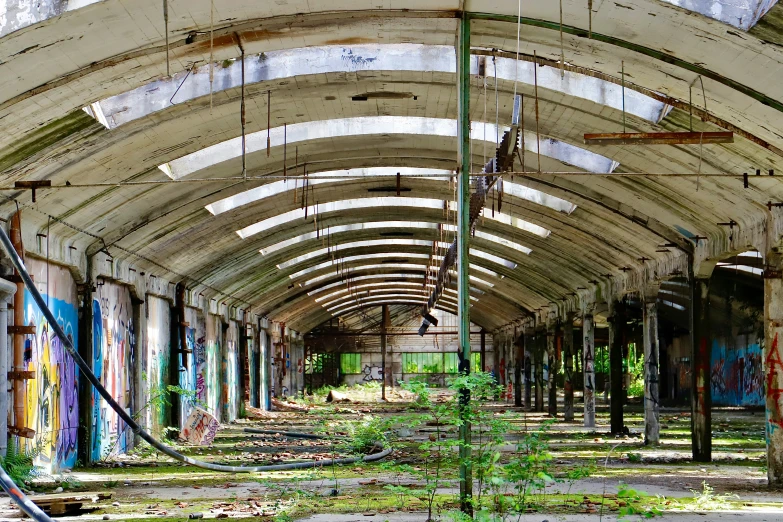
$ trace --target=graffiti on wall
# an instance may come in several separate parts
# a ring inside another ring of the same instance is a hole
[[[382,367],[376,366],[365,365],[363,371],[363,382],[380,381],[383,379],[383,371]]]
[[[724,345],[720,345],[717,341],[713,341],[711,357],[712,363],[710,373],[710,379],[713,403],[717,405],[736,406],[759,406],[764,404],[764,382],[762,360],[762,350],[758,344],[753,344],[743,348],[729,349]]]
[[[779,328],[775,328],[774,336],[768,352],[765,356],[765,363],[767,371],[766,380],[766,418],[767,422],[766,433],[767,445],[779,443],[783,437],[783,414],[781,406],[781,397],[783,397],[783,348],[779,343]]]
[[[233,323],[229,330],[229,334],[226,343],[226,348],[223,361],[224,365],[223,395],[224,401],[223,408],[224,412],[223,421],[229,421],[233,420],[238,417],[239,407],[239,393],[240,387],[238,367],[238,347],[235,339],[232,334],[236,327]]]
[[[170,306],[167,301],[153,296],[147,296],[146,302],[147,308],[147,346],[144,370],[144,400],[150,403],[146,411],[147,425],[155,435],[160,436],[167,423],[166,412],[165,408],[155,404],[154,398],[164,393],[169,382],[170,340]]]
[[[98,280],[97,298],[93,299],[93,372],[112,396],[128,413],[132,415],[132,369],[134,365],[135,340],[131,299],[129,290],[125,287],[108,282]],[[91,455],[94,460],[99,460],[108,454],[123,453],[130,449],[132,442],[132,433],[114,410],[93,390],[92,411]]]
[[[219,338],[221,326],[219,317],[209,315],[205,320],[205,340],[204,347],[205,357],[199,372],[202,382],[200,386],[197,382],[197,393],[199,393],[199,400],[206,405],[206,410],[218,419],[220,415],[220,396],[221,390],[219,386],[220,378],[221,354],[221,347]]]
[[[50,473],[74,466],[77,458],[77,435],[79,423],[78,396],[78,372],[72,357],[66,351],[61,340],[54,333],[30,294],[25,289],[25,323],[36,327],[35,335],[27,337],[25,347],[25,363],[27,370],[35,372],[35,378],[27,381],[26,412],[26,425],[36,431],[35,444],[41,448],[36,463]],[[71,302],[44,295],[59,324],[73,343],[77,345],[78,314],[73,294]],[[52,271],[66,272],[53,274],[60,284],[73,285],[70,275],[63,269],[52,266]],[[52,294],[56,293],[54,281],[49,289]],[[75,294],[75,286],[64,291],[72,290]]]

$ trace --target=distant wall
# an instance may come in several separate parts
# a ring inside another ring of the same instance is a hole
[[[743,406],[761,406],[765,405],[764,386],[764,376],[762,350],[759,344],[755,341],[755,337],[740,336],[731,340],[735,346],[729,347],[725,339],[714,340],[712,345],[710,378],[713,404],[718,405]]]

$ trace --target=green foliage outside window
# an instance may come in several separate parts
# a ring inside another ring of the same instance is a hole
[[[362,365],[361,354],[357,353],[344,353],[340,355],[340,367],[341,373],[345,375],[350,374],[362,374]]]
[[[459,358],[457,352],[439,353],[435,353],[402,353],[402,359],[403,369],[404,373],[415,374],[459,374]],[[476,352],[471,354],[471,372],[481,372],[480,353]]]

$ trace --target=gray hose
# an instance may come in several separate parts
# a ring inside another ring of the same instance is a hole
[[[377,453],[360,457],[322,460],[262,466],[234,466],[205,462],[194,459],[180,453],[151,436],[117,403],[93,373],[90,367],[75,349],[71,340],[64,332],[31,279],[23,261],[17,253],[4,228],[0,226],[0,242],[33,298],[55,334],[59,337],[62,343],[80,370],[101,396],[135,434],[139,436],[160,452],[178,461],[213,471],[239,473],[274,471],[356,463],[360,461],[368,462],[381,459],[389,455],[392,450],[388,448]],[[3,473],[0,476],[0,485],[30,517],[38,521],[47,521],[51,520],[19,490],[7,474]]]

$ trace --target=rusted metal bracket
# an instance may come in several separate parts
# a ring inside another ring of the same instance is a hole
[[[19,437],[31,439],[35,437],[35,431],[29,428],[23,427],[22,428],[14,426],[8,426],[8,430],[9,434]]]
[[[772,201],[768,201],[767,206],[770,211],[771,211],[773,207],[778,208],[783,207],[783,202],[779,202],[773,203]]]
[[[762,274],[763,279],[776,279],[783,278],[783,270],[767,266],[764,270]]]
[[[725,132],[667,132],[645,133],[612,133],[584,134],[584,143],[590,145],[658,145],[701,144],[734,143],[734,137],[733,132]]]
[[[36,327],[32,325],[12,325],[7,327],[8,333],[12,334],[31,335],[36,334]]]
[[[21,371],[11,370],[13,371],[8,371],[7,376],[8,380],[35,380],[35,371]]]
[[[32,180],[30,181],[16,181],[14,185],[15,188],[24,189],[28,189],[32,191],[32,202],[36,202],[36,189],[51,187],[51,180]]]

